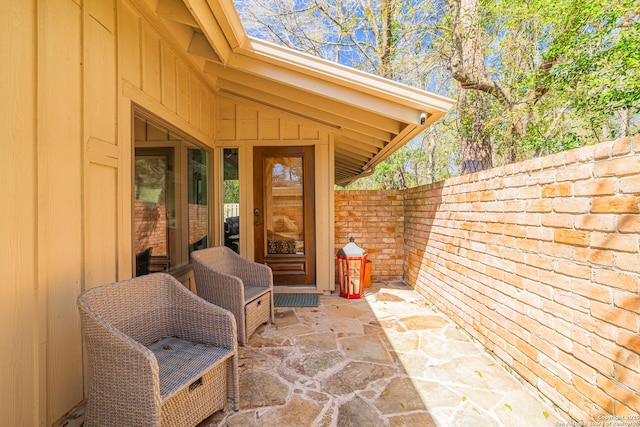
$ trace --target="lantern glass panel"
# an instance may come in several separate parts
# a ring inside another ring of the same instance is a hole
[[[366,254],[361,257],[351,257],[337,256],[340,291],[340,296],[348,298],[361,298],[364,289],[364,285],[363,281],[364,277],[364,267],[366,263]]]

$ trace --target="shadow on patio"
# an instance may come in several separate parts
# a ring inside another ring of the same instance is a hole
[[[277,308],[275,325],[259,327],[246,347],[240,347],[240,366],[241,410],[237,412],[218,413],[203,422],[200,426],[414,426],[560,426],[562,417],[500,366],[451,322],[433,309],[425,299],[402,282],[373,283],[362,300],[349,300],[335,296],[321,296],[318,308]]]

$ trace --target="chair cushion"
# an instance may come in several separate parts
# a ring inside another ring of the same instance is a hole
[[[163,400],[167,399],[184,387],[189,385],[200,378],[203,374],[224,361],[233,354],[233,350],[201,343],[196,343],[173,337],[166,337],[147,347],[155,354],[159,368],[160,393]]]
[[[244,291],[245,303],[251,301],[264,294],[270,291],[270,288],[266,287],[252,286],[245,286]]]

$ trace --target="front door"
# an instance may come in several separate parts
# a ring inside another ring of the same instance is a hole
[[[314,147],[255,147],[254,152],[254,214],[253,218],[255,242],[255,261],[269,265],[273,272],[275,285],[315,285],[315,222]]]

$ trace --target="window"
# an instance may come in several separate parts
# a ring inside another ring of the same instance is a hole
[[[185,136],[140,113],[136,113],[134,123],[135,146],[133,215],[134,231],[134,245],[136,276],[159,271],[174,271],[189,264],[190,253],[194,250],[201,249],[209,246],[210,238],[209,171],[210,153]]]
[[[224,172],[223,189],[223,208],[224,230],[224,245],[234,250],[235,252],[240,253],[239,242],[240,244],[239,210],[240,212],[239,195],[238,148],[225,148],[223,151],[223,168]]]

